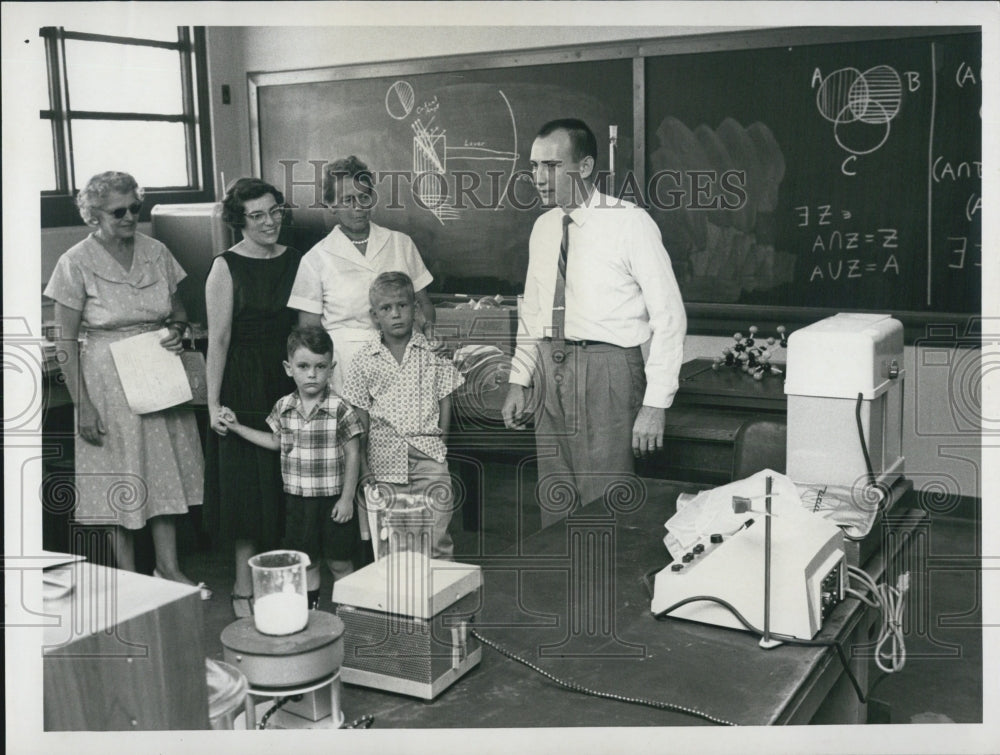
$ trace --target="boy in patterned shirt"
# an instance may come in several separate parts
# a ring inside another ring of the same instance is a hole
[[[331,391],[328,382],[334,366],[332,340],[324,329],[318,326],[300,326],[292,330],[287,341],[288,360],[283,363],[287,374],[292,377],[297,387],[295,392],[279,399],[266,420],[272,434],[242,425],[231,410],[224,408],[219,415],[225,426],[251,443],[280,452],[282,475],[287,504],[286,509],[285,544],[287,548],[308,553],[311,563],[306,575],[310,607],[317,607],[320,586],[319,564],[324,560],[336,580],[353,572],[352,560],[359,545],[358,527],[352,520],[361,459],[360,438],[364,430],[361,420],[348,403]]]
[[[451,362],[434,353],[424,335],[413,330],[415,295],[411,279],[403,272],[385,272],[376,277],[369,290],[372,316],[380,332],[358,352],[348,370],[343,396],[355,407],[368,431],[367,453],[362,458],[362,482],[378,482],[381,489],[388,488],[388,498],[401,494],[425,498],[432,516],[431,558],[452,559],[453,542],[448,530],[454,506],[451,479],[446,459],[447,449],[445,443],[451,416],[451,395],[465,380]]]

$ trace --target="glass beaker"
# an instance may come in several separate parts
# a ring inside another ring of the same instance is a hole
[[[300,631],[308,625],[307,572],[310,561],[308,555],[299,551],[277,550],[255,555],[248,562],[252,570],[253,590],[253,612],[255,627],[261,633],[271,635],[286,635]]]
[[[425,497],[406,494],[397,494],[385,511],[384,522],[386,545],[386,554],[391,556],[399,553],[408,552],[422,555],[426,558],[430,558],[432,550],[433,526],[433,515],[429,506],[429,502]]]

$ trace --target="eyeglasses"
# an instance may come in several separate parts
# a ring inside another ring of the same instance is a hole
[[[120,207],[113,210],[102,210],[115,218],[119,220],[123,219],[127,213],[138,216],[142,206],[142,202],[136,202],[124,207]]]
[[[287,208],[279,206],[275,206],[266,212],[262,211],[258,211],[251,213],[243,213],[252,223],[261,223],[268,217],[275,222],[281,222],[285,215]]]
[[[360,194],[358,195],[350,195],[345,197],[341,200],[336,201],[329,205],[332,209],[371,209],[374,205],[374,198],[368,194]]]

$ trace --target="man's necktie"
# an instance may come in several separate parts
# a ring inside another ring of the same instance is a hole
[[[552,350],[554,362],[562,362],[565,358],[565,298],[566,272],[568,256],[569,228],[573,218],[568,214],[563,214],[563,226],[553,304],[552,325]]]

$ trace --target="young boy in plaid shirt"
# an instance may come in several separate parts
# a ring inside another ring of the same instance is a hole
[[[281,466],[286,502],[285,544],[287,548],[308,553],[311,563],[307,575],[310,608],[317,606],[320,586],[319,564],[324,560],[336,580],[353,571],[352,560],[359,543],[359,528],[353,520],[354,500],[360,469],[360,437],[364,430],[359,417],[349,404],[330,390],[329,379],[334,365],[332,340],[323,328],[317,326],[295,327],[288,337],[286,371],[295,381],[297,391],[278,400],[266,420],[272,434],[241,425],[233,412],[225,408],[219,413],[223,423],[239,436],[264,448],[280,451]]]
[[[447,450],[445,443],[450,423],[451,395],[465,380],[451,362],[434,353],[423,333],[413,330],[415,294],[411,279],[403,272],[387,272],[378,275],[369,288],[372,316],[380,333],[363,346],[350,365],[345,382],[344,396],[355,408],[369,429],[367,451],[362,461],[363,481],[367,484],[373,481],[392,495],[403,493],[424,498],[428,503],[432,519],[431,558],[452,559],[453,541],[447,530],[455,504],[446,456]]]

